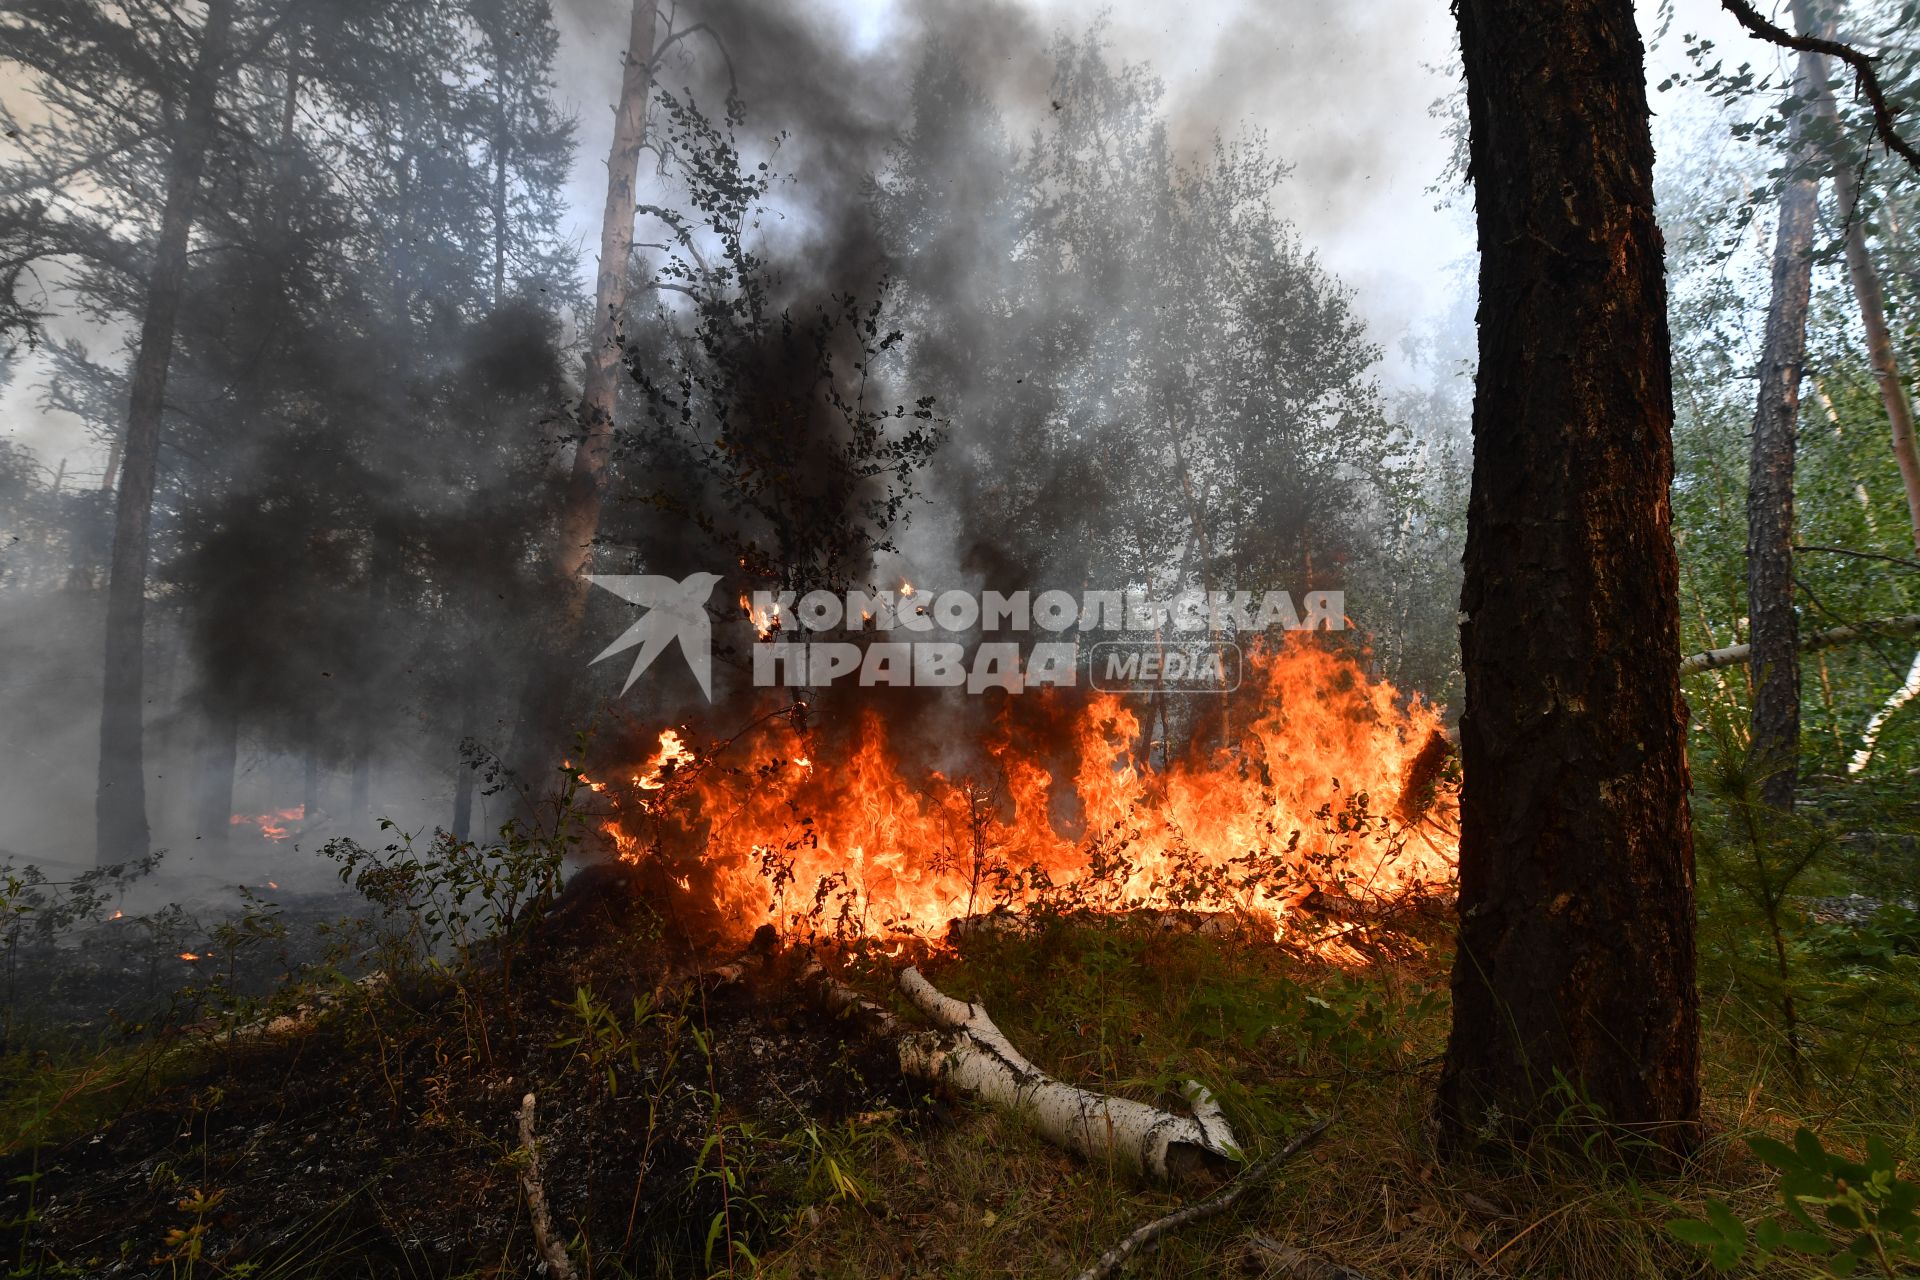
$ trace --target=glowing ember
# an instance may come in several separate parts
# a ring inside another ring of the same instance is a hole
[[[201,957],[197,954],[189,952],[184,952],[179,954],[179,959],[189,962],[197,962]]]
[[[230,826],[250,826],[256,828],[263,837],[272,841],[283,841],[292,833],[288,824],[302,822],[306,816],[303,804],[291,808],[278,810],[269,814],[252,815],[234,814],[230,816]]]
[[[868,710],[844,736],[803,730],[783,716],[702,755],[670,729],[626,785],[590,784],[612,804],[602,826],[625,860],[658,859],[669,878],[699,894],[742,931],[770,922],[786,933],[940,936],[951,919],[1005,907],[1238,910],[1268,921],[1278,934],[1289,908],[1317,890],[1367,897],[1392,895],[1451,880],[1457,856],[1457,802],[1444,773],[1448,757],[1438,710],[1368,677],[1351,658],[1311,643],[1296,643],[1249,661],[1244,695],[1194,735],[1201,742],[1231,741],[1234,750],[1195,749],[1161,769],[1141,766],[1144,737],[1137,707],[1115,694],[1078,690],[1037,690],[1010,701],[985,742],[980,776],[968,780],[905,765],[879,715]]]

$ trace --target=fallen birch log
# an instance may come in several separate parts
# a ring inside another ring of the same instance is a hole
[[[1052,1079],[1022,1056],[981,1007],[944,995],[912,966],[899,973],[898,988],[939,1030],[907,1035],[897,1041],[902,1072],[919,1079],[944,1082],[1023,1117],[1051,1142],[1094,1161],[1119,1166],[1137,1175],[1170,1182],[1219,1180],[1241,1160],[1238,1146],[1216,1100],[1204,1086],[1190,1080],[1184,1088],[1193,1114],[1184,1116],[1127,1098],[1096,1093]]]
[[[1183,1226],[1218,1216],[1256,1187],[1274,1170],[1317,1140],[1337,1118],[1337,1112],[1330,1114],[1296,1136],[1284,1146],[1253,1163],[1229,1184],[1203,1199],[1142,1225],[1105,1252],[1079,1276],[1077,1280],[1105,1280],[1116,1272],[1132,1255],[1161,1237]]]
[[[832,1016],[849,1021],[865,1034],[883,1040],[897,1043],[912,1033],[894,1014],[833,977],[816,958],[809,958],[796,977],[797,982],[819,1007]]]
[[[1920,633],[1920,615],[1903,615],[1841,626],[1803,636],[1798,647],[1807,652],[1842,646],[1877,637],[1903,637]],[[1680,675],[1685,676],[1746,663],[1750,660],[1751,646],[1746,643],[1692,654],[1680,662]]]

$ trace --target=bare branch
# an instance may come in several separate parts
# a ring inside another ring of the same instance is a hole
[[[1898,134],[1894,126],[1895,114],[1889,105],[1873,65],[1873,58],[1850,45],[1822,37],[1796,34],[1777,25],[1758,12],[1747,0],[1722,0],[1722,4],[1748,31],[1769,42],[1785,48],[1837,58],[1853,69],[1858,87],[1870,104],[1877,135],[1887,148],[1903,157],[1920,172],[1920,151]]]
[[[731,91],[737,93],[737,77],[726,46],[708,24],[701,22],[669,35],[654,49],[651,62],[656,69],[670,46],[696,34],[705,34],[720,55],[727,68]]]
[[[535,1094],[529,1092],[524,1097],[517,1114],[521,1156],[520,1181],[528,1203],[530,1219],[537,1249],[551,1276],[558,1280],[574,1280],[575,1272],[564,1244],[555,1233],[540,1171],[538,1142],[534,1129]]]
[[[1920,570],[1920,561],[1886,554],[1829,546],[1804,544],[1793,547],[1796,552],[1817,552],[1833,554],[1851,558],[1881,561],[1898,565],[1911,569]]]
[[[1836,627],[1801,637],[1799,648],[1806,652],[1842,646],[1880,636],[1905,636],[1920,632],[1920,615],[1903,615]],[[1738,644],[1719,649],[1705,651],[1685,657],[1680,664],[1680,675],[1685,676],[1744,663],[1750,659],[1751,645]]]
[[[1103,1254],[1079,1275],[1079,1280],[1103,1280],[1115,1274],[1126,1260],[1139,1250],[1170,1232],[1190,1223],[1214,1217],[1224,1212],[1275,1170],[1321,1137],[1338,1116],[1333,1112],[1297,1135],[1284,1146],[1249,1165],[1236,1179],[1213,1194],[1139,1227]]]

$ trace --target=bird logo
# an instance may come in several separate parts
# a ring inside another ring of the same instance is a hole
[[[677,642],[706,698],[712,700],[710,619],[705,607],[715,585],[721,580],[720,575],[698,571],[681,581],[658,575],[588,575],[590,582],[648,611],[592,660],[593,664],[635,646],[640,647],[621,692],[626,693],[671,641]]]

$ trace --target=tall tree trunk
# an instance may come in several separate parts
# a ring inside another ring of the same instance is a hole
[[[470,680],[465,684],[461,696],[460,740],[457,755],[451,833],[456,840],[465,841],[470,837],[475,786],[475,770],[469,758],[468,744],[473,741],[478,725],[479,691]]]
[[[1464,687],[1460,931],[1452,981],[1453,1020],[1436,1112],[1450,1149],[1530,1138],[1573,1105],[1591,1108],[1671,1152],[1695,1142],[1699,1104],[1692,861],[1679,661],[1678,570],[1671,534],[1672,410],[1662,244],[1653,213],[1651,145],[1642,56],[1631,0],[1458,0],[1481,258],[1474,461],[1461,622]]]
[[[317,823],[323,808],[322,785],[323,776],[320,761],[315,747],[309,743],[305,753],[303,774],[302,813],[303,824],[309,828]]]
[[[1866,338],[1868,356],[1888,416],[1893,451],[1902,478],[1916,550],[1920,550],[1920,453],[1916,449],[1913,408],[1903,386],[1885,308],[1884,294],[1879,275],[1868,252],[1860,209],[1860,189],[1851,165],[1844,156],[1835,156],[1832,171],[1836,199],[1844,233],[1844,248],[1849,275]],[[1814,108],[1837,137],[1839,125],[1838,108],[1826,72],[1824,56],[1802,55],[1811,79]],[[1821,23],[1810,0],[1793,0],[1792,9],[1800,34],[1831,36],[1830,24]]]
[[[1770,806],[1791,811],[1796,786],[1800,731],[1799,637],[1794,602],[1793,559],[1795,453],[1811,281],[1811,249],[1818,193],[1817,180],[1800,175],[1788,181],[1782,193],[1773,255],[1770,305],[1758,375],[1758,395],[1751,442],[1748,499],[1748,614],[1754,687],[1749,757],[1761,776],[1761,799]],[[1809,159],[1803,118],[1796,117],[1791,130],[1791,163],[1804,176]],[[1795,91],[1804,98],[1821,75],[1815,56],[1801,53]]]
[[[584,577],[599,524],[606,471],[612,441],[617,385],[623,369],[619,344],[621,319],[625,313],[636,210],[636,184],[639,155],[645,140],[646,114],[652,79],[657,0],[634,0],[629,41],[611,149],[596,282],[596,319],[587,351],[580,419],[582,437],[576,449],[556,547],[555,570],[564,595],[563,623],[570,638],[583,612],[589,586]]]
[[[237,708],[214,708],[209,715],[202,746],[195,809],[195,835],[204,847],[216,850],[225,848],[230,834],[239,729]]]
[[[110,493],[115,492],[123,447],[123,439],[117,435],[110,443],[109,452],[102,474],[101,491]]]
[[[508,151],[510,145],[506,100],[506,59],[504,51],[496,50],[495,81],[495,116],[491,148],[492,174],[492,217],[493,225],[492,306],[498,310],[503,300],[506,272],[508,225]]]
[[[380,720],[384,707],[362,702],[353,708],[348,726],[348,739],[352,756],[348,806],[342,817],[345,824],[356,829],[372,817],[370,793],[371,775],[384,733],[389,727]],[[376,518],[371,524],[366,613],[367,634],[386,634],[390,629],[395,585],[402,568],[402,531],[386,520]],[[383,685],[392,675],[375,654],[368,655],[366,679]]]
[[[232,21],[232,0],[208,0],[196,63],[169,162],[168,185],[148,278],[139,349],[133,372],[109,573],[98,789],[96,802],[97,862],[106,865],[144,856],[150,848],[144,789],[143,730],[143,628],[151,517],[166,386],[205,157],[212,136],[216,95]]]
[[[581,432],[556,532],[553,572],[559,594],[559,609],[548,630],[543,652],[537,652],[523,691],[512,758],[524,784],[540,791],[554,762],[545,758],[554,745],[573,673],[568,664],[576,643],[590,585],[585,578],[599,526],[613,430],[618,382],[623,370],[620,326],[626,307],[637,203],[636,186],[639,156],[645,140],[647,107],[652,85],[658,0],[634,0],[619,103],[610,153],[596,282],[595,319],[587,347],[579,422]]]

